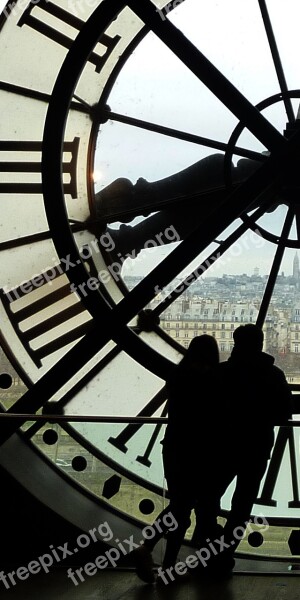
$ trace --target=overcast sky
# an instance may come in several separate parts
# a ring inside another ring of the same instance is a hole
[[[211,92],[206,89],[166,47],[151,32],[129,59],[118,79],[109,99],[111,110],[222,141],[227,142],[238,121]],[[214,64],[220,69],[241,92],[254,104],[280,91],[275,69],[257,0],[243,2],[239,0],[213,1],[185,0],[169,17]],[[100,131],[96,165],[96,189],[101,189],[118,177],[128,177],[134,184],[140,176],[152,182],[166,177],[217,151],[120,124],[109,122]],[[300,4],[295,0],[290,0],[285,4],[272,0],[268,5],[289,89],[300,88],[297,76],[300,45],[297,25],[300,21]],[[244,272],[251,274],[257,266],[261,275],[269,273],[276,246],[264,240],[256,239],[248,233],[237,247],[228,253],[218,268],[217,263],[214,272],[234,274]],[[169,251],[165,250],[148,250],[139,256],[139,261],[125,263],[129,272],[142,274]],[[286,205],[261,218],[260,224],[276,235],[281,232]],[[286,126],[287,118],[283,103],[278,103],[263,113],[282,134]],[[262,152],[267,149],[246,130],[238,141],[239,145]],[[295,249],[286,251],[281,270],[291,275]],[[293,104],[295,113],[298,108],[298,99]],[[290,236],[296,238],[295,225]],[[200,258],[192,266],[199,265]]]

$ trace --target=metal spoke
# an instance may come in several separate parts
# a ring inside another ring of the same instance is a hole
[[[40,242],[46,240],[51,239],[52,235],[50,231],[41,232],[25,236],[11,240],[3,241],[5,242],[0,242],[0,251],[8,250],[23,246]],[[87,228],[84,222],[82,223],[69,224],[73,233],[80,231],[86,230]]]
[[[284,168],[292,155],[299,148],[300,136],[297,132],[290,140],[286,140],[207,60],[171,23],[162,21],[150,1],[133,0],[128,3],[141,18],[146,17],[145,23],[153,28],[178,56],[220,99],[272,152],[272,156],[252,175],[226,198],[217,209],[213,209],[208,219],[204,219],[186,239],[159,265],[134,288],[112,309],[94,292],[86,296],[79,292],[83,302],[95,320],[95,327],[28,391],[14,408],[27,411],[35,411],[67,382],[111,339],[120,344],[131,357],[163,379],[170,368],[170,361],[145,343],[142,353],[140,341],[126,326],[154,297],[206,247],[211,238],[215,239],[233,221],[256,203],[266,202],[277,190],[280,168]],[[78,249],[66,219],[65,205],[62,200],[61,163],[62,135],[70,102],[81,66],[93,47],[96,37],[100,35],[98,15],[101,15],[103,25],[119,9],[123,7],[123,0],[115,0],[114,4],[102,2],[79,33],[67,56],[53,88],[52,96],[45,122],[42,171],[44,184],[45,209],[49,224],[53,231],[53,240],[59,256],[70,255],[70,260],[77,261]],[[79,287],[89,276],[81,261],[72,272],[72,281]],[[0,440],[8,439],[16,426],[0,432]]]
[[[287,239],[288,239],[294,216],[293,208],[289,208],[285,221],[282,232],[275,255],[273,263],[266,287],[259,312],[257,320],[257,326],[262,327],[266,317],[267,313],[278,274],[284,253]]]
[[[269,14],[265,0],[258,0],[269,44],[275,68],[281,91],[284,95],[288,92],[288,88],[277,44]],[[286,94],[283,99],[289,123],[295,121],[295,116],[291,100]]]
[[[227,150],[227,144],[216,140],[200,136],[190,133],[167,127],[154,123],[132,117],[107,110],[102,112],[102,119],[106,121],[107,119],[150,131],[181,140],[216,149],[226,152]],[[237,146],[236,145],[235,150],[236,155],[262,162],[267,158],[261,153]]]
[[[0,81],[0,90],[36,100],[47,103],[51,102],[51,95],[40,91],[13,84],[8,82]],[[70,108],[83,113],[87,114],[91,114],[91,107],[86,103],[80,99],[80,102],[71,101]]]
[[[100,371],[122,351],[122,348],[116,345],[112,350],[89,371],[80,381],[75,383],[75,384],[59,401],[55,402],[55,406],[56,414],[59,414],[62,409],[67,405],[82,388],[82,387],[87,386],[90,381],[99,374]],[[44,424],[43,422],[39,423],[38,421],[32,424],[24,433],[24,437],[30,438],[38,432],[40,428],[42,428]]]
[[[176,288],[153,309],[153,316],[158,316],[168,308],[174,301],[177,298],[188,289],[191,284],[193,283],[217,261],[241,236],[250,226],[248,221],[252,222],[260,218],[265,211],[267,207],[265,204],[257,209],[251,217],[247,217],[243,223],[231,234],[228,237],[225,241],[221,242],[219,248],[211,253],[202,263],[179,284]]]
[[[300,208],[297,204],[295,207],[295,214],[296,224],[297,238],[299,245],[300,243]]]
[[[129,0],[128,5],[162,40],[184,64],[212,90],[236,115],[258,138],[265,145],[274,151],[267,161],[243,184],[234,191],[210,214],[209,227],[206,219],[146,277],[110,311],[103,306],[102,320],[99,341],[110,327],[110,335],[116,333],[150,302],[156,295],[204,249],[211,238],[215,238],[235,219],[251,207],[257,201],[261,202],[277,189],[280,170],[298,147],[300,141],[297,133],[289,140],[285,139],[259,112],[253,105],[244,98],[174,25],[167,20],[163,21],[150,0],[139,1]],[[61,162],[62,135],[70,100],[73,96],[78,76],[78,71],[94,47],[94,42],[99,34],[99,15],[102,19],[102,23],[111,18],[113,11],[120,10],[123,6],[123,0],[115,0],[113,10],[111,3],[102,2],[79,33],[67,56],[53,88],[51,101],[45,121],[42,170],[44,186],[45,208],[49,225],[53,230],[53,240],[59,256],[70,254],[70,259],[76,261],[78,257],[78,250],[66,221],[65,207],[62,201]],[[96,320],[99,313],[99,295],[91,293],[86,296],[78,292],[87,309]],[[83,264],[77,264],[72,271],[72,281],[79,288],[88,276]],[[155,369],[162,371],[161,364],[156,364]]]
[[[262,116],[259,112],[211,62],[167,19],[163,21],[158,14],[150,0],[146,0],[142,3],[138,0],[129,0],[128,4],[132,9],[162,41],[183,63],[195,76],[203,82],[206,86],[253,134],[268,150],[277,152],[284,144],[286,140],[268,120]]]
[[[95,327],[89,332],[38,381],[33,388],[29,389],[7,412],[31,413],[35,412],[84,366],[111,338],[120,343],[123,347],[126,343],[127,351],[142,364],[151,364],[151,370],[163,378],[169,369],[169,361],[156,353],[145,345],[143,355],[131,337],[136,335],[124,326],[157,294],[157,290],[166,285],[205,248],[211,236],[216,237],[242,212],[249,208],[257,198],[259,189],[261,198],[273,188],[273,159],[271,159],[247,180],[247,185],[242,185],[230,195],[218,210],[212,221],[211,232],[208,233],[206,223],[203,223],[167,257],[126,296],[112,310],[103,304],[99,315],[99,304],[95,323]],[[6,430],[0,431],[0,444],[7,440],[20,426],[24,424],[25,419],[20,419],[7,424]],[[297,135],[289,142],[289,146],[294,142]]]

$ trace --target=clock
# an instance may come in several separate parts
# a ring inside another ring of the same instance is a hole
[[[297,156],[300,143],[297,83],[281,60],[282,33],[276,10],[270,15],[263,0],[255,10],[232,3],[225,9],[214,2],[199,26],[199,4],[194,0],[166,3],[152,0],[63,2],[59,0],[8,3],[2,14],[0,40],[2,56],[0,98],[5,119],[1,128],[1,316],[1,344],[3,352],[2,397],[6,428],[1,434],[1,464],[47,505],[87,530],[96,514],[112,519],[119,532],[140,531],[168,502],[161,462],[161,444],[167,417],[165,380],[171,366],[180,360],[191,334],[189,326],[182,344],[168,332],[167,321],[188,322],[194,299],[198,297],[197,333],[206,328],[208,304],[214,307],[221,345],[229,332],[228,352],[233,329],[243,317],[233,315],[232,303],[243,305],[241,289],[226,300],[208,276],[218,267],[250,271],[254,255],[268,273],[250,296],[258,322],[275,344],[280,323],[289,321],[288,313],[278,307],[275,284],[282,266],[299,247],[299,226]],[[296,424],[278,428],[276,442],[252,516],[264,515],[270,525],[259,547],[250,533],[239,547],[243,554],[291,559],[290,538],[299,515],[299,431]],[[212,44],[212,24],[226,18],[234,32],[237,9],[244,36],[250,21],[258,36],[258,52],[264,50],[261,68],[245,79],[247,52],[238,56],[233,44],[225,58],[216,37]],[[297,356],[277,356],[287,372],[298,378]],[[232,487],[222,500],[222,519],[227,515]],[[62,507],[56,492],[61,485],[68,500]],[[26,469],[14,460],[21,447]],[[226,330],[226,311],[231,306],[230,330]],[[271,24],[274,19],[279,29],[279,44]],[[297,297],[297,281],[287,282]],[[50,413],[47,423],[38,416]],[[38,414],[34,422],[25,415]],[[51,412],[62,417],[51,420]]]

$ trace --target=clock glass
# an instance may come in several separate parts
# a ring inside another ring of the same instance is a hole
[[[297,160],[300,94],[297,77],[297,1],[278,7],[262,0],[246,4],[233,0],[225,3],[184,0],[167,3],[162,0],[128,1],[86,0],[76,3],[52,0],[18,1],[5,5],[0,22],[0,102],[5,118],[1,126],[0,155],[1,233],[1,287],[0,294],[2,365],[0,379],[2,410],[20,413],[63,412],[71,422],[10,421],[10,436],[20,426],[21,440],[68,484],[123,519],[124,523],[140,526],[151,521],[168,500],[160,455],[167,415],[165,377],[171,364],[179,361],[193,337],[207,332],[217,339],[222,361],[231,354],[234,328],[243,323],[258,323],[265,332],[265,347],[285,373],[296,396],[300,388],[299,344],[300,296],[298,179]],[[239,551],[248,555],[291,559],[290,537],[299,516],[299,427],[277,428],[274,449],[252,515],[264,515],[270,525],[259,547],[251,535],[241,542]],[[221,520],[227,517],[233,486],[223,496]]]

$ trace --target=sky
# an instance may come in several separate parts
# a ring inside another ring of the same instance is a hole
[[[108,102],[113,111],[221,141],[227,142],[238,121],[224,106],[151,32],[131,56],[117,80]],[[199,50],[204,53],[253,104],[281,91],[279,85],[257,0],[240,2],[240,0],[214,1],[186,0],[168,16],[176,26],[180,27]],[[119,177],[126,177],[134,184],[141,176],[150,182],[165,178],[218,151],[110,121],[99,132],[96,160],[96,190],[100,190]],[[299,88],[297,75],[300,44],[296,25],[300,16],[300,4],[295,0],[290,0],[285,4],[269,1],[268,5],[287,82],[289,89]],[[249,231],[241,241],[240,248],[228,253],[218,269],[219,274],[252,273],[256,267],[263,276],[269,272],[277,245],[252,236],[250,245],[246,243]],[[136,261],[127,261],[125,265],[127,273],[143,275],[165,256],[171,248],[145,250]],[[280,234],[287,207],[283,205],[261,219],[260,224],[275,235]],[[282,134],[287,124],[287,117],[283,103],[281,102],[262,112]],[[239,145],[261,152],[267,150],[251,133],[244,131],[238,141]],[[292,274],[292,265],[296,250],[290,249],[285,252],[281,270],[287,275]],[[197,266],[208,253],[206,252],[183,272],[184,276]],[[293,107],[296,115],[299,102],[293,99]],[[295,224],[290,236],[296,240]]]
[[[226,143],[237,124],[237,119],[170,51],[154,34],[149,33],[131,56],[116,81],[109,99],[109,105],[113,111],[214,139]],[[242,2],[238,0],[186,0],[167,16],[193,43],[254,104],[280,91],[272,57],[257,0]],[[151,183],[165,178],[219,151],[108,120],[99,132],[94,170],[96,192],[100,190],[119,177],[128,178],[134,185],[141,176]],[[269,0],[267,3],[288,87],[300,89],[297,75],[299,66],[300,44],[298,29],[300,18],[300,3],[296,0],[285,0],[285,3]],[[248,232],[232,252],[228,252],[217,270],[219,274],[252,273],[256,267],[262,275],[269,271],[276,246]],[[174,243],[167,247],[144,250],[135,261],[128,259],[124,266],[124,273],[144,275],[172,250]],[[280,233],[287,207],[282,206],[265,216],[260,223],[276,235]],[[286,126],[287,117],[282,103],[278,103],[263,113],[282,134]],[[267,150],[251,133],[244,131],[238,141],[239,145],[261,152]],[[281,271],[291,275],[295,249],[286,251]],[[207,256],[206,252],[184,271],[185,276]],[[294,100],[293,107],[296,113],[299,102]],[[0,11],[6,3],[0,0]],[[209,250],[217,250],[215,243]],[[295,227],[291,237],[296,238]],[[227,235],[222,233],[221,240]]]

